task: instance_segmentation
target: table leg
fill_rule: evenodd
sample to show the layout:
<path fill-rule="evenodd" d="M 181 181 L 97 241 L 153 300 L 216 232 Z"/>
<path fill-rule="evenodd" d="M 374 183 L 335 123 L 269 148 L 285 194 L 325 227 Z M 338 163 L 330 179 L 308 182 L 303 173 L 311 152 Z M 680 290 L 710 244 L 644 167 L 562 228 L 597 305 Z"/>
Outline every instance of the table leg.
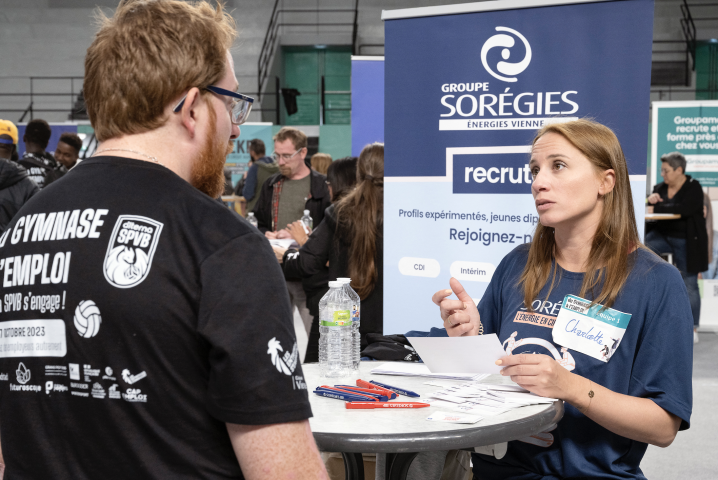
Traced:
<path fill-rule="evenodd" d="M 406 480 L 411 463 L 418 454 L 417 451 L 413 453 L 406 453 L 386 454 L 386 473 L 385 480 Z"/>
<path fill-rule="evenodd" d="M 364 480 L 364 471 L 363 458 L 361 453 L 347 453 L 341 452 L 344 461 L 345 473 L 345 480 Z"/>

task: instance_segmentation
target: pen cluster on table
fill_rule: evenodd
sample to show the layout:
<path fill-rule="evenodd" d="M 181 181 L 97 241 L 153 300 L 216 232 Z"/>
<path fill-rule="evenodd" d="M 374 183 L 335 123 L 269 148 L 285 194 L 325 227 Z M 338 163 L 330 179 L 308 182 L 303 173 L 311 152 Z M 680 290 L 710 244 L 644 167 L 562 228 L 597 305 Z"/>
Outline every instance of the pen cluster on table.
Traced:
<path fill-rule="evenodd" d="M 373 381 L 369 382 L 359 379 L 356 386 L 348 385 L 337 385 L 331 386 L 323 385 L 315 389 L 314 392 L 317 396 L 346 401 L 345 405 L 347 409 L 403 408 L 417 408 L 428 407 L 429 403 L 396 401 L 394 402 L 389 401 L 396 399 L 398 395 L 402 395 L 410 397 L 420 397 L 414 392 L 400 388 L 378 383 Z"/>

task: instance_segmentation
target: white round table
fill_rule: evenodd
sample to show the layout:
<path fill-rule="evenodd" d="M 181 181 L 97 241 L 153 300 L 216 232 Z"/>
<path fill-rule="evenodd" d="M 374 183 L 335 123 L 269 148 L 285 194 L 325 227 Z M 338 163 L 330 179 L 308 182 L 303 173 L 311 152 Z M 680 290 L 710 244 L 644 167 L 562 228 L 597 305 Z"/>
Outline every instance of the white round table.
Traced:
<path fill-rule="evenodd" d="M 358 374 L 341 378 L 321 378 L 318 364 L 306 364 L 302 366 L 308 389 L 313 415 L 309 422 L 320 451 L 341 452 L 345 459 L 346 480 L 363 479 L 363 465 L 361 453 L 387 453 L 387 479 L 405 479 L 410 463 L 418 452 L 464 449 L 506 442 L 538 433 L 557 424 L 563 415 L 563 402 L 559 401 L 549 405 L 538 405 L 519 408 L 497 416 L 487 417 L 475 424 L 455 424 L 427 421 L 426 417 L 441 408 L 348 410 L 343 401 L 321 397 L 313 393 L 315 388 L 322 385 L 355 385 L 358 378 L 406 388 L 423 396 L 442 388 L 425 384 L 430 378 L 377 375 L 371 375 L 369 371 L 385 362 L 362 362 Z M 503 381 L 503 377 L 494 374 L 483 382 L 499 383 Z M 395 401 L 421 401 L 421 399 L 399 396 Z M 460 384 L 464 381 L 436 380 Z"/>

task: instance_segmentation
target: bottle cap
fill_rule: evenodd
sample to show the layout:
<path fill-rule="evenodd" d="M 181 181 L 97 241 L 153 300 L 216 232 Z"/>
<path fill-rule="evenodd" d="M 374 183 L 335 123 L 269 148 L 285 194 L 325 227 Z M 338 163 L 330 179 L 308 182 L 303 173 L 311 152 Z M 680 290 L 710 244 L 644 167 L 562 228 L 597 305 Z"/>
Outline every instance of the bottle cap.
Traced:
<path fill-rule="evenodd" d="M 303 213 L 305 215 L 309 215 L 310 211 L 308 210 L 304 210 Z"/>
<path fill-rule="evenodd" d="M 328 285 L 330 288 L 338 288 L 342 286 L 343 284 L 342 282 L 338 281 L 330 281 L 329 280 Z"/>
<path fill-rule="evenodd" d="M 338 279 L 337 277 L 337 282 L 339 282 L 343 284 L 350 283 L 351 281 L 351 279 L 346 277 L 339 277 Z"/>

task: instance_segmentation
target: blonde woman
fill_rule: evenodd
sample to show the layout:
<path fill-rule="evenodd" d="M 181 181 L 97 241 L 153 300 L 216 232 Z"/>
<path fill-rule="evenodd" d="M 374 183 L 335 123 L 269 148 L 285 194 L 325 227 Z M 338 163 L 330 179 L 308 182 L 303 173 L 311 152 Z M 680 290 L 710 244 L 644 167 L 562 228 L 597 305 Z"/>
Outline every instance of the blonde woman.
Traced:
<path fill-rule="evenodd" d="M 473 454 L 474 479 L 537 479 L 573 478 L 644 479 L 639 465 L 649 443 L 663 447 L 670 445 L 679 430 L 688 429 L 692 405 L 691 383 L 692 367 L 691 309 L 679 271 L 640 244 L 635 220 L 627 166 L 620 144 L 611 129 L 587 120 L 545 126 L 534 138 L 529 166 L 533 176 L 532 191 L 540 221 L 531 244 L 518 247 L 502 260 L 477 308 L 458 280 L 450 280 L 451 290 L 441 290 L 433 296 L 449 336 L 496 333 L 502 342 L 517 331 L 513 351 L 496 363 L 504 367 L 501 373 L 535 394 L 564 400 L 565 414 L 554 430 L 541 433 L 544 442 L 512 441 L 503 459 Z M 553 321 L 544 322 L 546 326 L 516 322 L 529 312 L 556 320 L 557 310 L 567 295 L 574 295 L 594 304 L 631 315 L 622 339 L 604 339 L 611 355 L 588 355 L 553 341 Z M 459 300 L 447 299 L 453 290 Z"/>

